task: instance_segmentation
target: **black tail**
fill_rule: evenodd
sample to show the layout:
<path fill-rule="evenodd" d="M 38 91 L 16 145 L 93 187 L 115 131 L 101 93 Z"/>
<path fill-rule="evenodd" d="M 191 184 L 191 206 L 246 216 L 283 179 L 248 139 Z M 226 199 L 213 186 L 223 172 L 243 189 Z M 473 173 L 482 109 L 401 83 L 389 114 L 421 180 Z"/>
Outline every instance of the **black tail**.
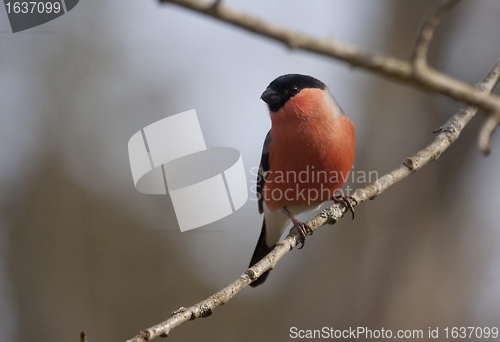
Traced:
<path fill-rule="evenodd" d="M 266 243 L 266 225 L 264 219 L 263 223 L 261 233 L 258 240 L 257 245 L 252 257 L 249 267 L 251 267 L 258 262 L 270 252 L 275 246 L 268 247 Z M 269 270 L 263 274 L 256 280 L 249 285 L 252 287 L 256 287 L 262 284 L 267 278 L 270 272 Z"/>

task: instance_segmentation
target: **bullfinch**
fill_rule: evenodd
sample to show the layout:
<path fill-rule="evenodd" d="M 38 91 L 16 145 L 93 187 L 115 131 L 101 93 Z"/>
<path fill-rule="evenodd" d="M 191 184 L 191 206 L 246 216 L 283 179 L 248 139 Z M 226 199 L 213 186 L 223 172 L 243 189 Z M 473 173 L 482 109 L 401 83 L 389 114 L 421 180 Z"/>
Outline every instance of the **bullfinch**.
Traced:
<path fill-rule="evenodd" d="M 303 247 L 306 235 L 312 234 L 311 228 L 294 217 L 298 214 L 318 208 L 322 202 L 329 200 L 343 203 L 352 213 L 354 219 L 354 212 L 350 201 L 352 197 L 336 194 L 347 178 L 353 166 L 355 150 L 355 132 L 353 124 L 345 114 L 324 83 L 311 76 L 296 74 L 288 74 L 279 77 L 272 81 L 260 97 L 268 106 L 272 123 L 271 128 L 265 139 L 257 181 L 258 212 L 265 214 L 258 242 L 250 263 L 250 267 L 259 261 L 271 251 L 290 222 L 299 230 Z M 256 287 L 265 281 L 270 271 L 267 271 L 250 285 Z"/>

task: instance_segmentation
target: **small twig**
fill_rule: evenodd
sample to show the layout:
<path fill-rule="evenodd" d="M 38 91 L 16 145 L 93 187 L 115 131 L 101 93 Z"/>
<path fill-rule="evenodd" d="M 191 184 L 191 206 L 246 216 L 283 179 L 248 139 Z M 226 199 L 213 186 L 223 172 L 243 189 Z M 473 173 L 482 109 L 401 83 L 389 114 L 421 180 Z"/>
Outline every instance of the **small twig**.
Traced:
<path fill-rule="evenodd" d="M 418 72 L 427 68 L 427 55 L 430 43 L 433 37 L 434 31 L 441 21 L 445 14 L 452 10 L 461 0 L 446 0 L 439 6 L 436 12 L 429 16 L 429 17 L 423 24 L 417 39 L 413 53 L 412 60 L 413 65 L 415 70 L 413 71 Z"/>
<path fill-rule="evenodd" d="M 240 291 L 265 272 L 273 268 L 282 257 L 297 245 L 300 238 L 298 231 L 292 227 L 288 236 L 277 244 L 269 254 L 256 264 L 248 269 L 243 275 L 230 285 L 208 298 L 188 308 L 180 308 L 172 313 L 172 317 L 165 321 L 148 329 L 143 330 L 135 337 L 127 342 L 143 342 L 151 340 L 159 336 L 166 337 L 171 330 L 185 322 L 197 318 L 210 316 L 215 308 L 226 303 Z M 358 205 L 366 200 L 375 198 L 388 188 L 418 170 L 429 162 L 437 159 L 459 136 L 462 130 L 477 112 L 478 107 L 470 106 L 460 111 L 447 121 L 432 143 L 414 156 L 409 158 L 399 167 L 364 188 L 357 191 L 353 196 Z M 326 224 L 334 224 L 343 217 L 347 209 L 337 204 L 333 204 L 325 209 L 318 215 L 306 223 L 313 231 Z M 490 93 L 500 79 L 500 58 L 485 78 L 476 86 L 481 92 Z"/>
<path fill-rule="evenodd" d="M 490 141 L 492 135 L 496 129 L 500 124 L 500 112 L 496 112 L 491 114 L 486 120 L 483 125 L 480 131 L 478 140 L 479 146 L 485 156 L 490 155 Z"/>

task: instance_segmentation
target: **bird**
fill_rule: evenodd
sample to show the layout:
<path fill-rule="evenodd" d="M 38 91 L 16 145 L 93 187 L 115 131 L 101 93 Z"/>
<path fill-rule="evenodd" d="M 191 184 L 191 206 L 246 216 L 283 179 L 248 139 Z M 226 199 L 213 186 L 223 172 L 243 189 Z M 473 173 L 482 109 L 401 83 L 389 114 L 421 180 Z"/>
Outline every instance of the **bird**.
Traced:
<path fill-rule="evenodd" d="M 342 203 L 355 216 L 351 201 L 355 201 L 351 196 L 336 195 L 347 179 L 354 163 L 355 147 L 355 132 L 353 124 L 343 111 L 324 83 L 310 75 L 292 74 L 285 74 L 274 79 L 262 94 L 261 99 L 268 105 L 271 121 L 271 128 L 265 139 L 257 177 L 256 190 L 259 212 L 264 215 L 261 232 L 249 266 L 252 267 L 271 251 L 290 222 L 298 229 L 301 237 L 301 249 L 304 245 L 306 235 L 312 234 L 312 229 L 294 217 L 298 214 L 317 209 L 324 202 L 330 200 Z M 252 288 L 261 285 L 269 275 L 270 269 L 251 283 Z"/>

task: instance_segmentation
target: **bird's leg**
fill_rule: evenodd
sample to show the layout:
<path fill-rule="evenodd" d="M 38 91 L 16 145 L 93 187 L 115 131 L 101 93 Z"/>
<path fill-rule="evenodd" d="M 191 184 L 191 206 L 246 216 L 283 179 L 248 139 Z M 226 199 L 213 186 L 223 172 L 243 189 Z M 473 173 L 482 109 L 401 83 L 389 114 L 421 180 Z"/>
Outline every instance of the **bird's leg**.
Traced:
<path fill-rule="evenodd" d="M 358 203 L 355 198 L 354 198 L 350 196 L 339 195 L 335 195 L 330 199 L 336 203 L 340 203 L 346 207 L 352 214 L 352 218 L 353 220 L 355 216 L 354 211 L 354 209 L 351 203 L 351 201 L 355 202 L 356 206 Z"/>
<path fill-rule="evenodd" d="M 300 234 L 301 238 L 301 242 L 300 240 L 301 245 L 298 249 L 302 249 L 305 243 L 305 239 L 307 235 L 312 235 L 313 231 L 307 224 L 302 222 L 295 218 L 295 216 L 291 214 L 287 208 L 283 206 L 283 210 L 285 214 L 289 217 L 294 225 L 298 230 Z"/>

